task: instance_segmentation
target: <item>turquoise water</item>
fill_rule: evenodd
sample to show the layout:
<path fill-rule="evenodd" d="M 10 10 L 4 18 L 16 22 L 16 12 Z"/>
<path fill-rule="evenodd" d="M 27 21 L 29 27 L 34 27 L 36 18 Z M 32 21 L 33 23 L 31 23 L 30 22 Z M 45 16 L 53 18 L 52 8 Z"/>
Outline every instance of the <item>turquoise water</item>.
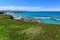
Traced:
<path fill-rule="evenodd" d="M 46 23 L 53 24 L 60 24 L 60 12 L 58 11 L 54 12 L 54 11 L 47 12 L 49 11 L 43 12 L 30 12 L 32 11 L 28 12 L 30 11 L 26 12 L 14 14 L 11 14 L 12 16 L 17 17 L 30 18 L 39 19 L 37 20 L 42 20 L 42 23 Z"/>

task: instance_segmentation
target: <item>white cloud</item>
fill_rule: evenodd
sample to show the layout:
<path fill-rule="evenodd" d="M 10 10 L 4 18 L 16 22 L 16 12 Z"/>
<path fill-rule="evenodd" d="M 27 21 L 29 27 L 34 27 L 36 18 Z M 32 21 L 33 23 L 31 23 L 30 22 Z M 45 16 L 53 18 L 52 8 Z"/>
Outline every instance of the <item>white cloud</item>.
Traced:
<path fill-rule="evenodd" d="M 0 6 L 0 10 L 11 10 L 16 9 L 12 6 Z"/>
<path fill-rule="evenodd" d="M 43 7 L 26 7 L 18 6 L 20 7 L 10 6 L 0 6 L 0 10 L 21 10 L 32 11 L 37 11 L 41 9 Z"/>
<path fill-rule="evenodd" d="M 0 6 L 0 10 L 17 10 L 28 11 L 60 11 L 60 7 L 50 7 L 48 8 L 44 7 L 46 8 L 42 7 L 33 7 L 21 6 Z"/>

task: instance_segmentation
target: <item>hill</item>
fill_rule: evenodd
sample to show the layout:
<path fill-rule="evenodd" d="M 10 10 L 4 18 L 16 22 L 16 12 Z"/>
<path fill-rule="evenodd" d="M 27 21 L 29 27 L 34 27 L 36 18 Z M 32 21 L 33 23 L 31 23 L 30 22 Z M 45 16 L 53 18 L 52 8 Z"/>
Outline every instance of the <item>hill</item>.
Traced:
<path fill-rule="evenodd" d="M 60 40 L 60 25 L 56 24 L 58 25 L 54 24 L 43 24 L 39 23 L 27 22 L 20 20 L 21 21 L 15 20 L 11 18 L 13 16 L 5 15 L 0 15 L 0 40 Z"/>

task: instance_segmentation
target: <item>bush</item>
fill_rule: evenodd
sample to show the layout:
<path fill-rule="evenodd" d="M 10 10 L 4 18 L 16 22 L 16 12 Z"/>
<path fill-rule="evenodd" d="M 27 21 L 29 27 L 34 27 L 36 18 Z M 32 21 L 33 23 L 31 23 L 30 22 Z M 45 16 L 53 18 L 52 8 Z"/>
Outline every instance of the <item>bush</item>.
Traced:
<path fill-rule="evenodd" d="M 13 16 L 9 15 L 0 15 L 0 20 L 1 18 L 4 19 L 13 19 Z"/>

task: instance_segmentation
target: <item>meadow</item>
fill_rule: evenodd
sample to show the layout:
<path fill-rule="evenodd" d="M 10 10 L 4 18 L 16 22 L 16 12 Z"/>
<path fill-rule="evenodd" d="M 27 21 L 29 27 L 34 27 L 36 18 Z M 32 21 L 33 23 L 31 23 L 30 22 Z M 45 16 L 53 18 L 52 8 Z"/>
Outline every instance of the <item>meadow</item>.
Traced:
<path fill-rule="evenodd" d="M 17 20 L 14 20 L 11 16 L 5 15 L 0 15 L 0 40 L 60 40 L 60 24 L 45 24 L 32 22 L 27 22 L 20 20 L 21 21 Z"/>

